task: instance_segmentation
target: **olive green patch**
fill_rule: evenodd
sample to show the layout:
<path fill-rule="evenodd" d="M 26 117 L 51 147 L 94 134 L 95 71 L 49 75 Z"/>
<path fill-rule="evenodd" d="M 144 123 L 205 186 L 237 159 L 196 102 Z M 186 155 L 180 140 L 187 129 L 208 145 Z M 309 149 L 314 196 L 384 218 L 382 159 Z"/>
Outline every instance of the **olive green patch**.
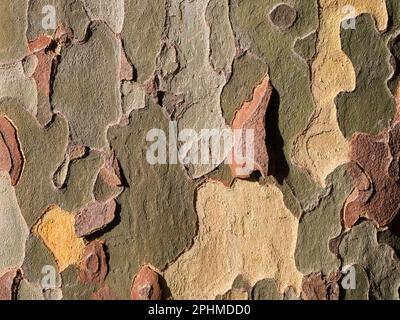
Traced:
<path fill-rule="evenodd" d="M 118 40 L 104 23 L 99 22 L 90 25 L 90 36 L 87 42 L 74 44 L 64 49 L 61 54 L 61 60 L 57 68 L 53 89 L 52 104 L 54 111 L 64 114 L 69 124 L 72 141 L 78 144 L 100 149 L 108 145 L 106 134 L 108 126 L 118 121 L 122 114 L 119 76 L 120 54 L 121 48 Z"/>
<path fill-rule="evenodd" d="M 55 204 L 70 212 L 76 211 L 88 203 L 92 198 L 92 192 L 98 172 L 103 163 L 102 157 L 97 152 L 91 152 L 87 157 L 71 162 L 65 188 L 57 189 L 52 180 L 53 175 L 64 160 L 64 155 L 67 149 L 69 132 L 67 123 L 63 117 L 56 115 L 48 127 L 42 128 L 33 116 L 26 111 L 21 105 L 14 100 L 7 99 L 0 102 L 0 113 L 5 114 L 13 123 L 17 129 L 19 139 L 25 160 L 25 165 L 19 182 L 15 189 L 21 212 L 29 227 L 33 226 L 39 218 L 50 205 Z"/>
<path fill-rule="evenodd" d="M 294 46 L 293 50 L 301 57 L 307 62 L 311 62 L 311 61 L 314 56 L 316 52 L 316 46 L 317 36 L 316 32 L 313 32 L 303 38 L 298 38 L 295 43 Z"/>
<path fill-rule="evenodd" d="M 310 274 L 314 272 L 322 272 L 325 276 L 337 270 L 341 265 L 340 261 L 335 254 L 330 251 L 329 246 L 329 241 L 340 235 L 342 229 L 341 222 L 341 212 L 343 205 L 351 190 L 352 186 L 350 177 L 347 175 L 345 166 L 341 166 L 334 171 L 327 179 L 327 194 L 321 198 L 317 206 L 301 218 L 299 225 L 297 243 L 295 254 L 295 259 L 298 270 L 304 274 Z"/>
<path fill-rule="evenodd" d="M 135 68 L 137 73 L 137 81 L 142 82 L 148 79 L 155 70 L 156 57 L 161 48 L 161 39 L 165 24 L 166 10 L 166 0 L 125 0 L 125 21 L 121 36 L 128 58 Z"/>
<path fill-rule="evenodd" d="M 27 10 L 28 8 L 26 0 L 15 0 L 11 1 L 0 1 L 0 8 L 0 66 L 4 64 L 9 64 L 21 60 L 27 54 L 27 41 L 25 33 L 27 26 Z"/>
<path fill-rule="evenodd" d="M 206 12 L 206 20 L 210 28 L 210 61 L 214 69 L 222 72 L 231 70 L 232 60 L 230 56 L 231 51 L 234 41 L 234 36 L 230 25 L 228 0 L 209 0 Z"/>
<path fill-rule="evenodd" d="M 242 48 L 247 48 L 249 52 L 256 56 L 269 66 L 269 73 L 272 85 L 276 91 L 267 114 L 266 120 L 270 127 L 269 139 L 271 153 L 275 158 L 275 169 L 271 172 L 282 185 L 286 205 L 296 215 L 300 215 L 307 205 L 307 201 L 314 198 L 320 189 L 305 172 L 292 164 L 291 159 L 293 142 L 297 135 L 305 128 L 312 113 L 315 108 L 311 91 L 311 84 L 309 66 L 292 50 L 296 39 L 304 37 L 317 29 L 318 25 L 318 18 L 317 1 L 292 1 L 291 4 L 297 12 L 297 19 L 294 25 L 288 31 L 283 33 L 271 24 L 267 14 L 282 1 L 277 0 L 267 1 L 260 0 L 244 1 L 232 0 L 231 5 L 231 21 L 237 40 Z"/>
<path fill-rule="evenodd" d="M 387 127 L 394 115 L 394 98 L 388 89 L 386 81 L 388 80 L 392 71 L 388 62 L 390 53 L 386 43 L 386 39 L 376 30 L 374 20 L 370 15 L 365 14 L 356 18 L 356 29 L 341 29 L 341 37 L 342 49 L 351 60 L 355 70 L 356 76 L 356 89 L 352 92 L 339 94 L 336 102 L 338 113 L 338 122 L 341 130 L 346 138 L 351 138 L 352 135 L 357 132 L 367 133 L 373 135 L 379 133 L 383 128 Z"/>
<path fill-rule="evenodd" d="M 124 0 L 115 0 L 111 1 L 107 0 L 81 0 L 85 8 L 87 13 L 91 20 L 100 20 L 105 21 L 114 33 L 121 33 L 123 25 L 124 19 Z"/>
<path fill-rule="evenodd" d="M 75 266 L 70 266 L 61 273 L 63 287 L 62 285 L 63 300 L 91 300 L 93 297 L 93 295 L 96 291 L 98 289 L 96 285 L 90 284 L 84 284 L 80 282 L 79 277 L 79 269 Z"/>
<path fill-rule="evenodd" d="M 357 264 L 352 267 L 354 267 L 354 271 L 355 287 L 351 288 L 352 287 L 348 287 L 347 289 L 342 288 L 342 294 L 343 294 L 342 298 L 345 300 L 368 300 L 369 298 L 369 294 L 370 286 L 368 276 L 364 268 Z"/>
<path fill-rule="evenodd" d="M 261 83 L 268 71 L 268 66 L 256 57 L 248 53 L 246 53 L 234 60 L 232 68 L 232 75 L 222 92 L 221 97 L 221 107 L 226 123 L 230 125 L 232 123 L 235 113 L 241 106 L 245 102 L 251 100 L 254 88 Z"/>
<path fill-rule="evenodd" d="M 377 239 L 377 230 L 371 222 L 363 222 L 355 226 L 344 237 L 340 245 L 340 253 L 344 265 L 358 264 L 363 267 L 370 276 L 371 292 L 371 298 L 380 299 L 399 299 L 400 275 L 400 261 L 394 255 L 393 249 L 385 244 L 378 244 Z"/>
<path fill-rule="evenodd" d="M 194 203 L 195 185 L 187 176 L 183 167 L 178 164 L 174 165 L 160 164 L 151 165 L 146 159 L 146 152 L 152 143 L 145 140 L 149 130 L 157 128 L 168 134 L 168 120 L 160 106 L 148 101 L 146 108 L 132 112 L 129 124 L 125 127 L 114 127 L 110 129 L 108 135 L 110 143 L 119 161 L 128 186 L 117 200 L 121 208 L 119 223 L 103 237 L 107 245 L 110 258 L 109 262 L 110 270 L 106 282 L 119 298 L 130 298 L 130 287 L 134 276 L 143 264 L 148 263 L 159 269 L 163 268 L 185 250 L 189 248 L 197 229 L 197 216 L 194 210 Z"/>
<path fill-rule="evenodd" d="M 30 234 L 27 240 L 26 244 L 26 248 L 24 264 L 22 266 L 24 280 L 25 279 L 31 283 L 42 285 L 41 284 L 43 279 L 45 275 L 53 276 L 52 275 L 47 268 L 53 267 L 55 272 L 54 274 L 56 278 L 54 283 L 56 287 L 61 287 L 61 277 L 57 270 L 57 265 L 55 260 L 53 256 L 41 239 L 34 234 Z"/>
<path fill-rule="evenodd" d="M 281 300 L 283 299 L 283 295 L 278 291 L 276 283 L 274 279 L 265 279 L 257 282 L 253 288 L 252 293 L 252 299 L 255 300 Z"/>

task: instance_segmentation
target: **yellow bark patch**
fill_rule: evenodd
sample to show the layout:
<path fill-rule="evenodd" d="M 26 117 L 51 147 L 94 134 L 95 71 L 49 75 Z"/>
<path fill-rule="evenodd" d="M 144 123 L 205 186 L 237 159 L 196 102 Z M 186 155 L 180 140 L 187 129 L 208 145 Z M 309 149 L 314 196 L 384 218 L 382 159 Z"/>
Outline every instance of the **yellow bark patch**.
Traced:
<path fill-rule="evenodd" d="M 79 264 L 83 251 L 85 245 L 83 239 L 76 236 L 74 227 L 75 221 L 74 215 L 61 209 L 57 206 L 53 206 L 49 208 L 38 222 L 34 228 L 35 232 L 42 238 L 45 244 L 53 254 L 54 256 L 60 271 L 64 270 L 69 266 L 73 264 Z"/>
<path fill-rule="evenodd" d="M 340 38 L 341 24 L 347 17 L 344 10 L 345 6 L 353 6 L 355 10 L 355 17 L 364 13 L 370 13 L 375 19 L 379 30 L 383 30 L 387 27 L 388 17 L 385 0 L 319 0 L 320 10 L 319 15 L 320 23 L 316 47 L 316 55 L 312 64 L 312 91 L 316 108 L 308 126 L 299 136 L 295 142 L 293 158 L 298 165 L 308 171 L 315 180 L 324 186 L 326 177 L 338 166 L 348 161 L 349 144 L 341 132 L 337 121 L 336 106 L 334 100 L 339 93 L 345 91 L 354 91 L 356 84 L 356 76 L 352 63 L 342 50 Z"/>
<path fill-rule="evenodd" d="M 165 271 L 164 275 L 174 299 L 213 299 L 219 294 L 223 294 L 231 288 L 236 275 L 243 274 L 253 286 L 257 281 L 266 278 L 275 278 L 279 289 L 282 293 L 286 287 L 291 286 L 299 293 L 302 276 L 295 267 L 294 254 L 297 236 L 298 221 L 284 205 L 282 192 L 272 184 L 262 186 L 257 183 L 241 180 L 236 180 L 231 189 L 226 187 L 222 183 L 210 181 L 201 186 L 198 191 L 196 207 L 199 218 L 199 230 L 192 248 L 183 254 Z"/>

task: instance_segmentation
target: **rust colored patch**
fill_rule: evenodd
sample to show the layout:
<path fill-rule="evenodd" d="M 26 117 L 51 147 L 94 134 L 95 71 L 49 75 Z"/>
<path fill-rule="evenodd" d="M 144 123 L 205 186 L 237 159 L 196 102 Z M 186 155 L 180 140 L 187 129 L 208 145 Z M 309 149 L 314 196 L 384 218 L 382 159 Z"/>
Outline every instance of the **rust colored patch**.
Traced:
<path fill-rule="evenodd" d="M 144 82 L 144 89 L 146 93 L 147 94 L 151 97 L 155 103 L 159 103 L 159 98 L 157 95 L 158 91 L 158 87 L 157 83 L 156 76 L 153 74 L 149 79 Z"/>
<path fill-rule="evenodd" d="M 104 286 L 101 288 L 96 292 L 92 295 L 93 300 L 117 300 L 117 298 L 116 296 L 111 290 L 108 286 Z"/>
<path fill-rule="evenodd" d="M 51 44 L 52 40 L 53 39 L 49 36 L 45 35 L 41 35 L 35 40 L 28 43 L 28 48 L 30 53 L 32 54 L 43 50 Z"/>
<path fill-rule="evenodd" d="M 328 277 L 324 277 L 321 273 L 313 273 L 304 277 L 302 283 L 302 298 L 305 300 L 339 300 L 339 287 L 338 282 L 341 276 L 339 271 L 329 275 Z"/>
<path fill-rule="evenodd" d="M 335 238 L 330 240 L 329 243 L 329 248 L 331 252 L 338 256 L 339 256 L 339 252 L 340 244 L 342 240 L 342 235 L 339 236 Z"/>
<path fill-rule="evenodd" d="M 267 176 L 269 159 L 266 146 L 265 117 L 272 93 L 272 87 L 269 80 L 269 77 L 265 77 L 260 85 L 257 86 L 254 91 L 252 100 L 249 102 L 245 102 L 240 109 L 236 113 L 232 125 L 233 130 L 238 129 L 243 130 L 241 141 L 234 142 L 232 153 L 232 163 L 230 166 L 233 176 L 243 178 L 248 178 L 252 172 L 258 170 L 263 176 Z M 246 154 L 246 131 L 253 128 L 254 132 L 254 155 L 253 159 L 239 159 Z M 238 173 L 239 169 L 249 168 L 247 167 L 254 168 L 247 173 L 246 173 L 247 170 Z"/>
<path fill-rule="evenodd" d="M 148 266 L 143 266 L 140 270 L 136 276 L 132 286 L 131 295 L 132 300 L 161 300 L 161 289 L 159 283 L 159 275 Z"/>
<path fill-rule="evenodd" d="M 111 187 L 117 187 L 121 185 L 121 181 L 120 179 L 112 168 L 103 167 L 100 171 L 98 177 L 102 182 L 102 183 L 106 184 Z"/>
<path fill-rule="evenodd" d="M 93 193 L 96 201 L 104 203 L 108 202 L 112 199 L 114 199 L 122 192 L 123 188 L 121 177 L 121 170 L 118 161 L 115 156 L 114 152 L 108 152 L 105 157 L 105 162 L 98 175 L 95 183 Z"/>
<path fill-rule="evenodd" d="M 50 84 L 51 70 L 54 57 L 54 52 L 46 52 L 46 50 L 51 44 L 53 40 L 50 36 L 41 35 L 36 40 L 29 42 L 28 46 L 30 54 L 34 54 L 37 58 L 38 63 L 32 77 L 35 81 L 37 86 L 38 93 L 41 93 L 47 97 L 50 95 Z"/>
<path fill-rule="evenodd" d="M 110 153 L 106 155 L 104 166 L 100 169 L 94 189 L 94 196 L 97 201 L 106 202 L 114 198 L 122 191 L 121 170 L 118 161 L 115 156 L 114 152 L 110 152 Z M 113 189 L 114 192 L 110 192 L 110 197 L 104 199 L 103 190 L 105 188 Z"/>
<path fill-rule="evenodd" d="M 106 156 L 104 167 L 106 169 L 111 173 L 116 176 L 116 177 L 112 179 L 113 183 L 117 183 L 117 185 L 120 185 L 121 183 L 121 171 L 119 163 L 116 157 L 114 152 L 109 152 Z M 117 181 L 117 178 L 119 182 L 115 182 Z"/>
<path fill-rule="evenodd" d="M 85 146 L 81 145 L 70 144 L 68 147 L 68 154 L 70 158 L 70 161 L 82 158 L 86 153 L 86 151 L 87 151 Z"/>
<path fill-rule="evenodd" d="M 86 207 L 77 213 L 75 220 L 75 232 L 78 237 L 81 237 L 89 235 L 101 229 L 110 223 L 115 218 L 116 205 L 115 201 L 113 200 L 106 203 L 102 203 L 95 201 L 91 203 Z"/>
<path fill-rule="evenodd" d="M 393 221 L 399 211 L 400 195 L 400 187 L 399 183 L 400 175 L 399 171 L 400 157 L 400 123 L 396 123 L 390 130 L 386 130 L 377 136 L 371 136 L 364 134 L 357 134 L 351 141 L 351 150 L 350 155 L 353 163 L 349 164 L 348 169 L 353 181 L 355 187 L 353 191 L 346 202 L 344 210 L 344 223 L 346 228 L 351 228 L 357 221 L 361 217 L 365 217 L 374 221 L 378 226 L 382 227 L 386 226 Z"/>
<path fill-rule="evenodd" d="M 131 64 L 128 60 L 126 56 L 125 50 L 122 48 L 121 52 L 120 71 L 120 79 L 121 81 L 126 80 L 128 81 L 133 80 L 133 72 L 134 74 L 133 68 Z"/>
<path fill-rule="evenodd" d="M 1 170 L 7 170 L 10 175 L 12 185 L 14 186 L 18 183 L 23 167 L 24 161 L 17 135 L 17 131 L 10 121 L 5 117 L 0 116 L 0 140 L 2 140 L 0 147 L 0 151 L 8 153 L 8 155 L 2 155 L 0 158 L 0 166 Z"/>
<path fill-rule="evenodd" d="M 52 65 L 54 56 L 46 53 L 44 49 L 35 54 L 38 60 L 38 63 L 34 73 L 33 72 L 33 77 L 36 83 L 38 92 L 41 93 L 47 97 L 50 95 L 50 82 Z"/>
<path fill-rule="evenodd" d="M 9 270 L 0 277 L 0 300 L 12 300 L 13 298 L 14 291 L 15 281 L 18 275 L 18 270 Z"/>
<path fill-rule="evenodd" d="M 4 141 L 2 137 L 0 137 L 0 171 L 3 171 L 10 172 L 12 165 L 10 155 L 7 146 Z"/>
<path fill-rule="evenodd" d="M 99 241 L 93 241 L 86 246 L 84 250 L 83 256 L 83 260 L 81 266 L 79 278 L 82 283 L 103 283 L 108 271 L 107 263 L 103 243 Z"/>

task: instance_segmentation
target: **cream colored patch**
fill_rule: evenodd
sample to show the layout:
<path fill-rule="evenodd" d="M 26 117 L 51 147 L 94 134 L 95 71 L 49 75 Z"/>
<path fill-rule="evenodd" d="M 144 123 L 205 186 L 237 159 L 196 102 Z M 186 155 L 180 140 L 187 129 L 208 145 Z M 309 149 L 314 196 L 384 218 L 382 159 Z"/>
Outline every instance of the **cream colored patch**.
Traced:
<path fill-rule="evenodd" d="M 276 279 L 279 289 L 282 293 L 286 287 L 293 286 L 299 295 L 302 275 L 295 267 L 294 254 L 297 235 L 298 221 L 284 205 L 282 192 L 275 186 L 270 184 L 262 186 L 257 183 L 241 180 L 236 180 L 231 189 L 218 182 L 208 182 L 201 186 L 198 191 L 196 207 L 199 218 L 199 231 L 192 248 L 183 254 L 165 271 L 164 276 L 174 298 L 179 299 L 213 299 L 218 295 L 228 291 L 237 275 L 244 274 L 253 286 L 259 279 L 270 278 Z"/>
<path fill-rule="evenodd" d="M 64 270 L 69 266 L 73 264 L 79 264 L 81 259 L 84 247 L 84 243 L 83 239 L 76 236 L 74 227 L 75 221 L 74 215 L 68 212 L 64 211 L 60 208 L 56 206 L 52 206 L 48 210 L 42 217 L 34 228 L 35 232 L 42 238 L 45 244 L 53 254 L 61 273 Z"/>
<path fill-rule="evenodd" d="M 353 91 L 356 86 L 356 75 L 350 60 L 341 49 L 340 34 L 342 21 L 346 16 L 343 8 L 347 5 L 354 6 L 356 16 L 369 12 L 375 19 L 379 30 L 383 30 L 387 27 L 388 17 L 385 0 L 319 0 L 320 10 L 319 16 L 320 20 L 317 43 L 316 55 L 312 65 L 312 91 L 316 107 L 315 111 L 307 127 L 299 136 L 295 142 L 293 157 L 296 164 L 308 171 L 311 176 L 322 185 L 325 185 L 325 179 L 334 169 L 348 160 L 349 145 L 340 130 L 337 120 L 335 98 L 341 91 Z"/>

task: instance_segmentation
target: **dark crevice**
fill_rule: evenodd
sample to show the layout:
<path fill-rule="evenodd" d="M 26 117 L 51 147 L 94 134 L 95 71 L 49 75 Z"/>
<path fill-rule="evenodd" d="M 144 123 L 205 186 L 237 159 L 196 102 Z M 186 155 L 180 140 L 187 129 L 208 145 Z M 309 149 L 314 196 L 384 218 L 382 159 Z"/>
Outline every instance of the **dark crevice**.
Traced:
<path fill-rule="evenodd" d="M 266 113 L 265 123 L 266 133 L 266 142 L 269 158 L 269 170 L 268 174 L 274 176 L 280 184 L 283 184 L 284 179 L 289 176 L 289 166 L 283 150 L 284 145 L 284 141 L 279 126 L 279 117 L 280 97 L 278 92 L 273 87 L 273 90 L 269 106 Z"/>

